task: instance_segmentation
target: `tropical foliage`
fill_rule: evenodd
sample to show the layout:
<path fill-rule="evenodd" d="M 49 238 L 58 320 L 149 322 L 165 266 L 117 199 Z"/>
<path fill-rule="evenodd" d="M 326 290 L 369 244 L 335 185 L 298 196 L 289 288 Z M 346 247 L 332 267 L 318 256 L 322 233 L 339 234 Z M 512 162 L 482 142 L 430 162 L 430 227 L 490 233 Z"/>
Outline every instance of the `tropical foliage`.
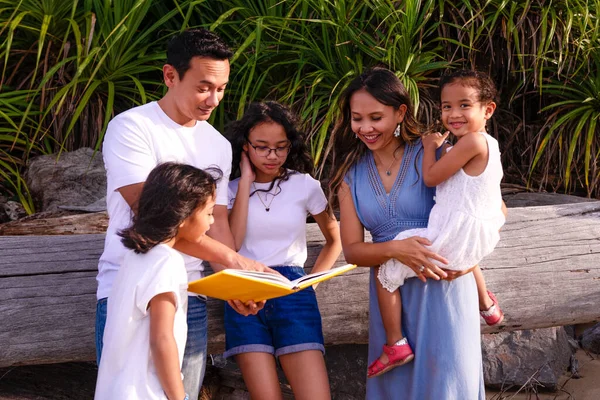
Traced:
<path fill-rule="evenodd" d="M 500 140 L 508 180 L 551 190 L 582 191 L 591 196 L 600 196 L 598 163 L 600 152 L 597 118 L 600 114 L 600 42 L 598 34 L 598 0 L 274 0 L 0 0 L 0 190 L 21 201 L 30 213 L 35 208 L 22 175 L 28 158 L 40 154 L 57 154 L 84 146 L 99 148 L 109 119 L 123 110 L 159 98 L 164 91 L 160 70 L 165 59 L 165 43 L 172 34 L 189 27 L 203 26 L 216 31 L 235 49 L 230 87 L 223 103 L 211 121 L 220 129 L 229 121 L 240 116 L 250 101 L 273 98 L 290 105 L 303 117 L 312 153 L 321 171 L 327 168 L 326 150 L 329 133 L 337 117 L 336 100 L 351 79 L 368 67 L 382 64 L 394 70 L 408 89 L 424 123 L 436 124 L 436 81 L 446 69 L 457 67 L 478 68 L 491 73 L 500 89 L 499 111 L 491 129 Z"/>

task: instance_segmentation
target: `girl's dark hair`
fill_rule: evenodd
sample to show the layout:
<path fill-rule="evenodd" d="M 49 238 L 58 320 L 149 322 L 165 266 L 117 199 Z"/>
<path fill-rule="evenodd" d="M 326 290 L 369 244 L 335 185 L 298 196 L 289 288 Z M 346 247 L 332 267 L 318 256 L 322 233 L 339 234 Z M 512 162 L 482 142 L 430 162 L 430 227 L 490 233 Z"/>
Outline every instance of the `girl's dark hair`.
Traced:
<path fill-rule="evenodd" d="M 183 79 L 185 74 L 190 67 L 190 62 L 193 57 L 205 57 L 220 61 L 230 59 L 233 53 L 225 43 L 218 35 L 203 28 L 196 29 L 188 29 L 172 37 L 167 44 L 167 64 L 171 65 L 177 70 L 180 80 Z"/>
<path fill-rule="evenodd" d="M 486 74 L 482 72 L 471 70 L 458 70 L 442 76 L 440 79 L 439 89 L 440 93 L 444 87 L 450 84 L 457 83 L 467 87 L 472 87 L 478 91 L 479 102 L 484 103 L 488 103 L 496 100 L 497 96 L 497 90 L 495 85 L 491 78 Z"/>
<path fill-rule="evenodd" d="M 303 133 L 299 130 L 297 117 L 288 108 L 277 102 L 267 101 L 269 102 L 251 103 L 241 119 L 231 123 L 227 126 L 225 135 L 230 141 L 232 145 L 232 171 L 230 176 L 232 180 L 240 176 L 241 172 L 239 166 L 244 145 L 248 143 L 250 131 L 261 123 L 273 122 L 282 126 L 291 145 L 290 150 L 279 177 L 273 181 L 268 189 L 260 189 L 256 191 L 269 192 L 276 184 L 289 178 L 288 169 L 303 173 L 313 174 L 313 162 L 305 142 Z"/>
<path fill-rule="evenodd" d="M 357 138 L 351 128 L 351 119 L 350 98 L 359 90 L 364 89 L 378 101 L 397 110 L 404 104 L 407 108 L 401 126 L 401 143 L 412 143 L 421 137 L 421 127 L 414 115 L 413 105 L 406 89 L 396 75 L 386 68 L 377 67 L 368 70 L 354 79 L 344 91 L 340 98 L 340 116 L 333 130 L 327 151 L 327 153 L 332 152 L 332 170 L 329 186 L 329 203 L 331 207 L 335 207 L 337 193 L 348 171 L 363 157 L 367 150 L 367 146 Z"/>
<path fill-rule="evenodd" d="M 209 200 L 215 196 L 217 181 L 221 179 L 222 173 L 220 169 L 214 168 L 203 170 L 189 165 L 170 162 L 157 165 L 150 173 L 144 184 L 137 206 L 137 212 L 133 217 L 132 225 L 118 233 L 125 247 L 133 250 L 137 253 L 145 253 L 157 245 L 173 238 L 177 235 L 180 224 L 186 219 L 199 207 L 206 205 Z"/>

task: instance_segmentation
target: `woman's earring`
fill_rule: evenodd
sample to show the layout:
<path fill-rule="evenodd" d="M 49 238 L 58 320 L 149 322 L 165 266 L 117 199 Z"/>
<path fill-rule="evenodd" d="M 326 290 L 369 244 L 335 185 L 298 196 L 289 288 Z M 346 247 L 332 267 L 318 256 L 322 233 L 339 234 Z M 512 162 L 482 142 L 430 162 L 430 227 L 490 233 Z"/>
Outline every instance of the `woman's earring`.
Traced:
<path fill-rule="evenodd" d="M 401 130 L 400 123 L 399 123 L 396 128 L 393 134 L 395 138 L 396 137 L 400 137 L 401 133 Z"/>

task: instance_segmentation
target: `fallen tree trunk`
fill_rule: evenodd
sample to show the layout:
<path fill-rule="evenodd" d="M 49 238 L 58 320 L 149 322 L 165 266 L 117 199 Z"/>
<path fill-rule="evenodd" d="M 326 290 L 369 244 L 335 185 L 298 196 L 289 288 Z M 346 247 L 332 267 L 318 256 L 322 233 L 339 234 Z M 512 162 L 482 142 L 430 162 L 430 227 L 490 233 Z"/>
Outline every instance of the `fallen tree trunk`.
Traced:
<path fill-rule="evenodd" d="M 489 287 L 498 297 L 506 314 L 503 326 L 491 328 L 483 325 L 482 330 L 487 333 L 503 330 L 518 330 L 581 323 L 600 320 L 600 202 L 510 209 L 508 220 L 496 251 L 481 263 Z M 15 365 L 90 360 L 95 358 L 94 329 L 97 262 L 103 248 L 104 234 L 62 236 L 0 236 L 0 367 Z M 366 343 L 368 336 L 368 268 L 360 268 L 320 285 L 317 291 L 322 316 L 326 344 Z M 223 350 L 222 302 L 210 300 L 209 351 L 214 354 Z M 309 255 L 307 265 L 312 265 L 324 241 L 315 224 L 310 224 L 308 231 Z M 337 264 L 344 264 L 341 256 Z"/>
<path fill-rule="evenodd" d="M 64 235 L 85 234 L 102 233 L 106 231 L 108 226 L 108 217 L 107 212 L 87 213 L 83 214 L 65 215 L 61 215 L 70 212 L 65 211 L 51 214 L 47 217 L 39 217 L 35 215 L 0 225 L 0 236 L 42 235 Z"/>

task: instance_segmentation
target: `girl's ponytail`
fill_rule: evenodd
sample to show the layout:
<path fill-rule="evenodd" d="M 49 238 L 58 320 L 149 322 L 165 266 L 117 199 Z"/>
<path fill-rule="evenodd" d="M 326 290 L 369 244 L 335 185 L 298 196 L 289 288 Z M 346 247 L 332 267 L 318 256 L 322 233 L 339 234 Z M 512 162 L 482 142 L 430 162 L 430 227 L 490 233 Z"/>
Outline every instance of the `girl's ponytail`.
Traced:
<path fill-rule="evenodd" d="M 146 253 L 160 242 L 147 237 L 137 232 L 133 227 L 133 226 L 123 230 L 118 234 L 122 237 L 121 241 L 126 248 L 133 250 L 137 253 Z"/>

